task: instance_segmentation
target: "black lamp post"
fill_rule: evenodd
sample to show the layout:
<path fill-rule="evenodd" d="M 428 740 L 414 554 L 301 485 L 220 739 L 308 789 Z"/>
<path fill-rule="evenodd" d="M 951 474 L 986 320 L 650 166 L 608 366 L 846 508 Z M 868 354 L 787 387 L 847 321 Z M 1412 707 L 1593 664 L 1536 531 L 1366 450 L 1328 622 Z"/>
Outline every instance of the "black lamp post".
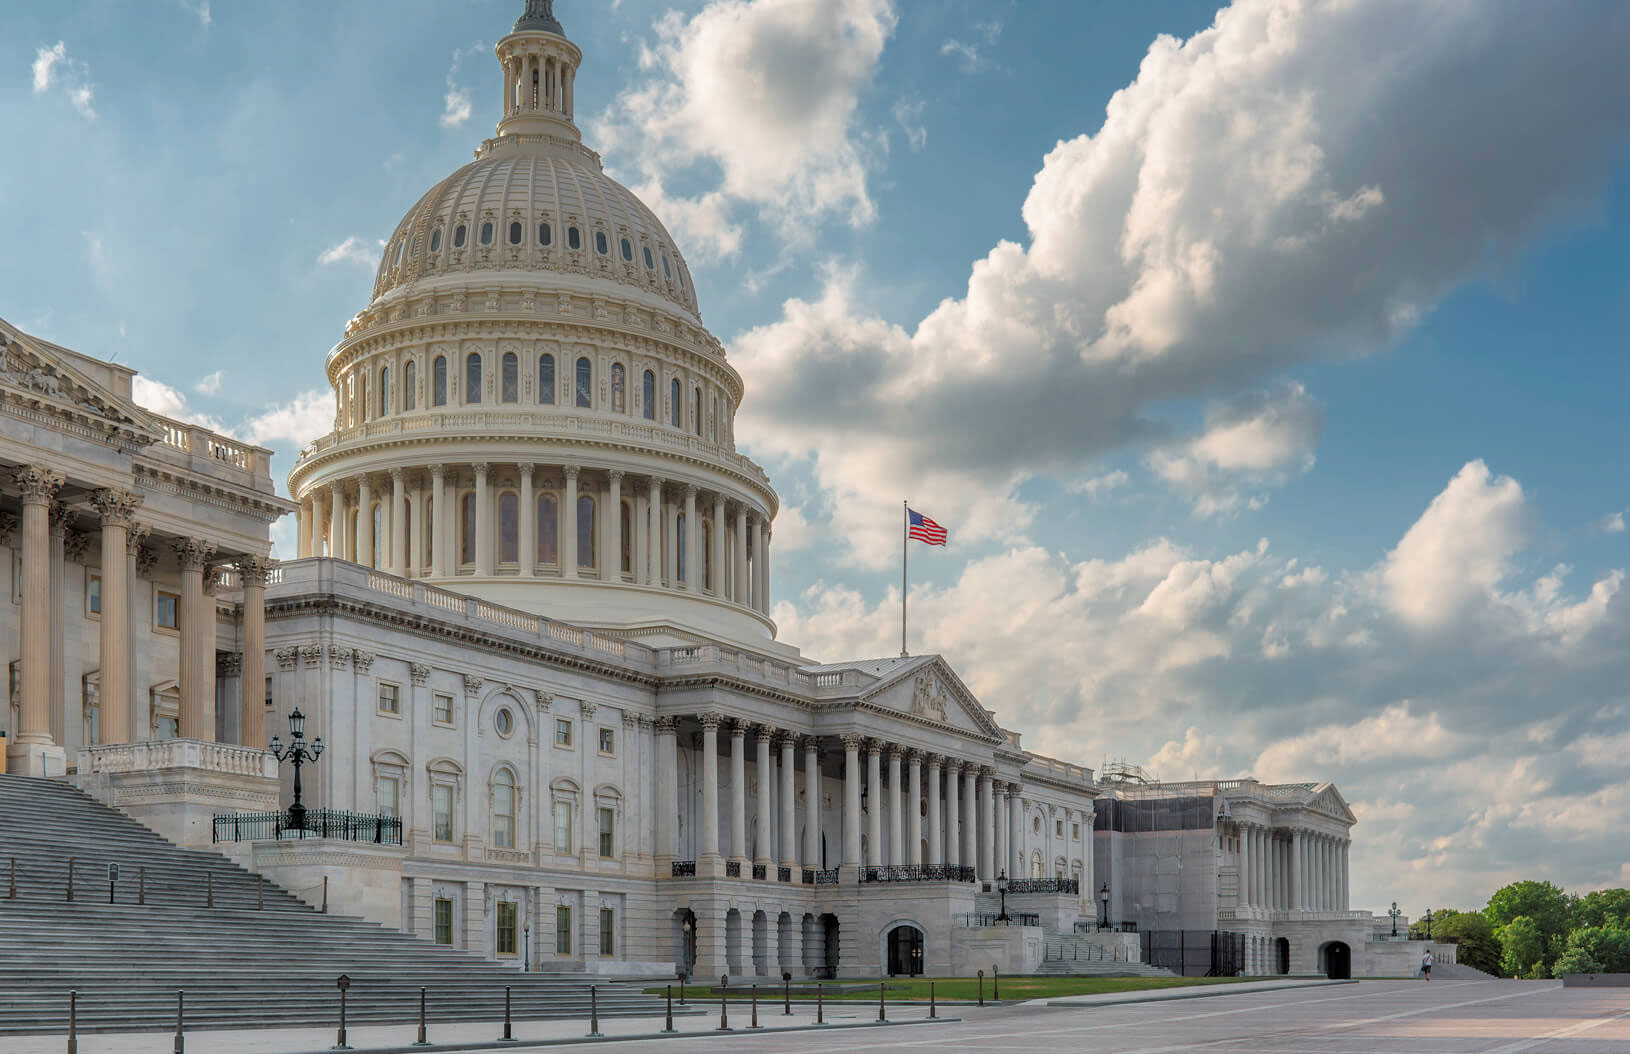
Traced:
<path fill-rule="evenodd" d="M 530 968 L 530 922 L 525 922 L 523 927 L 525 954 L 525 960 L 523 964 L 523 972 L 529 972 Z"/>
<path fill-rule="evenodd" d="M 275 734 L 269 747 L 278 761 L 292 761 L 294 769 L 293 792 L 293 802 L 289 810 L 289 828 L 304 832 L 306 810 L 302 803 L 302 791 L 301 768 L 303 764 L 316 762 L 324 750 L 324 744 L 319 736 L 308 748 L 304 735 L 305 716 L 297 707 L 289 716 L 292 740 L 286 749 Z"/>
<path fill-rule="evenodd" d="M 1108 918 L 1108 905 L 1110 897 L 1110 892 L 1106 881 L 1099 891 L 1099 899 L 1102 906 L 1102 915 L 1100 923 L 1100 929 L 1108 930 L 1109 927 Z"/>
<path fill-rule="evenodd" d="M 1388 913 L 1392 919 L 1392 926 L 1391 937 L 1397 938 L 1397 921 L 1402 913 L 1399 908 L 1397 902 L 1392 902 L 1391 907 Z"/>
<path fill-rule="evenodd" d="M 1429 942 L 1431 939 L 1431 935 L 1432 913 L 1429 907 L 1424 914 L 1423 919 L 1426 925 L 1425 937 Z"/>
<path fill-rule="evenodd" d="M 869 786 L 863 784 L 861 788 L 860 797 L 861 810 L 864 814 L 869 812 Z"/>
<path fill-rule="evenodd" d="M 1005 909 L 1005 898 L 1008 888 L 1008 878 L 1004 870 L 999 873 L 996 883 L 997 889 L 1001 897 L 1001 906 L 998 921 L 1004 923 L 1008 923 L 1009 919 Z"/>

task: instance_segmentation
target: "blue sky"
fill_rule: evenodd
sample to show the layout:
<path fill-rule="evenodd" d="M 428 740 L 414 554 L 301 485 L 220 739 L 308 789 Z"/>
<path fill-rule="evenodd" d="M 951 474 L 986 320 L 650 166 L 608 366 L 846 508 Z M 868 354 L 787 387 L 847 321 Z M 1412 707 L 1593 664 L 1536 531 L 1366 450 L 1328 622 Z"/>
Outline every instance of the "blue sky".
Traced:
<path fill-rule="evenodd" d="M 776 529 L 781 635 L 819 659 L 892 651 L 898 625 L 898 501 L 905 497 L 952 529 L 949 549 L 913 552 L 913 649 L 942 651 L 1027 745 L 1091 764 L 1123 756 L 1163 775 L 1335 780 L 1358 809 L 1355 902 L 1471 903 L 1511 876 L 1541 874 L 1573 888 L 1630 883 L 1614 841 L 1630 820 L 1619 760 L 1629 743 L 1630 603 L 1620 586 L 1630 479 L 1622 449 L 1630 302 L 1630 88 L 1616 61 L 1630 41 L 1623 5 L 1407 4 L 1147 4 L 854 0 L 557 0 L 557 14 L 586 55 L 576 94 L 587 142 L 666 219 L 692 264 L 707 326 L 726 343 L 749 388 L 737 436 L 772 472 L 787 507 Z M 155 409 L 208 420 L 278 450 L 277 473 L 326 425 L 321 360 L 369 294 L 377 245 L 424 190 L 465 161 L 496 120 L 495 42 L 515 19 L 519 1 L 262 3 L 11 3 L 0 16 L 0 124 L 10 148 L 0 178 L 12 251 L 0 255 L 0 316 L 32 333 L 141 368 Z"/>

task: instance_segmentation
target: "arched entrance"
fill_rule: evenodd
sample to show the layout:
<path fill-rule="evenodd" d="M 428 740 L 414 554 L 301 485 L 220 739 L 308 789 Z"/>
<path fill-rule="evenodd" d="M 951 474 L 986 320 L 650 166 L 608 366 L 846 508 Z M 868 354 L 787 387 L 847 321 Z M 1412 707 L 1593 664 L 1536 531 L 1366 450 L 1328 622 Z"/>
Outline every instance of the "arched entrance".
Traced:
<path fill-rule="evenodd" d="M 1330 979 L 1351 979 L 1351 950 L 1346 943 L 1336 941 L 1320 946 L 1319 957 L 1321 971 Z"/>
<path fill-rule="evenodd" d="M 834 914 L 823 914 L 818 921 L 824 935 L 824 945 L 825 959 L 823 976 L 829 979 L 837 977 L 840 963 L 840 927 L 838 917 Z"/>
<path fill-rule="evenodd" d="M 924 933 L 914 926 L 901 925 L 889 932 L 887 948 L 887 971 L 890 976 L 917 976 L 923 973 L 923 957 Z"/>
<path fill-rule="evenodd" d="M 1274 941 L 1276 973 L 1287 975 L 1290 971 L 1290 950 L 1288 938 L 1281 937 Z"/>

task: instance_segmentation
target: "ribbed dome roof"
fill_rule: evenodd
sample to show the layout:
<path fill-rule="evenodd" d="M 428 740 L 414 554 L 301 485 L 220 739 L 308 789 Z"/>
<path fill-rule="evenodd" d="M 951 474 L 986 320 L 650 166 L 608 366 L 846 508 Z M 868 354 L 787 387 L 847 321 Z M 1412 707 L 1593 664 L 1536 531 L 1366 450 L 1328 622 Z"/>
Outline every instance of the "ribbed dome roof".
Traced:
<path fill-rule="evenodd" d="M 373 294 L 375 304 L 396 290 L 433 277 L 470 272 L 504 271 L 503 279 L 549 285 L 549 276 L 575 273 L 653 292 L 696 316 L 696 303 L 688 269 L 665 227 L 635 195 L 604 173 L 596 155 L 582 147 L 549 137 L 506 136 L 487 142 L 477 158 L 427 192 L 403 218 L 385 247 Z"/>

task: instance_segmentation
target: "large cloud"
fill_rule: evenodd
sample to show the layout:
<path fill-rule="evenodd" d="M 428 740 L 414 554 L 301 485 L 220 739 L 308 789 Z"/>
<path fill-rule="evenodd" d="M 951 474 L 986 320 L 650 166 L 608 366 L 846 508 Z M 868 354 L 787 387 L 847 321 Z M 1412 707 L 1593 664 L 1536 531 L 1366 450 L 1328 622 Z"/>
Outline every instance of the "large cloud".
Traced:
<path fill-rule="evenodd" d="M 1384 346 L 1455 285 L 1479 275 L 1600 182 L 1630 123 L 1630 84 L 1621 63 L 1630 41 L 1630 10 L 1614 5 L 1555 6 L 1462 0 L 1426 5 L 1379 0 L 1338 3 L 1241 0 L 1187 42 L 1163 36 L 1152 45 L 1134 82 L 1113 96 L 1097 131 L 1063 142 L 1047 155 L 1023 208 L 1029 244 L 1002 243 L 974 265 L 966 290 L 908 328 L 852 311 L 847 275 L 835 278 L 820 299 L 787 303 L 783 318 L 735 340 L 732 351 L 751 385 L 739 434 L 765 456 L 812 457 L 846 533 L 867 563 L 888 559 L 889 507 L 906 492 L 956 514 L 963 537 L 1009 533 L 1026 520 L 1013 489 L 1029 475 L 1072 468 L 1104 449 L 1164 436 L 1145 413 L 1155 403 L 1198 396 L 1225 398 L 1290 364 L 1309 358 L 1361 354 Z"/>
<path fill-rule="evenodd" d="M 1145 761 L 1163 778 L 1256 776 L 1281 781 L 1332 779 L 1354 803 L 1363 824 L 1355 831 L 1355 907 L 1412 897 L 1417 904 L 1474 904 L 1507 877 L 1541 874 L 1573 886 L 1620 881 L 1621 846 L 1612 833 L 1630 826 L 1630 796 L 1622 781 L 1622 756 L 1630 746 L 1630 599 L 1618 570 L 1570 588 L 1554 573 L 1519 581 L 1506 540 L 1510 522 L 1535 515 L 1518 485 L 1475 462 L 1462 469 L 1376 565 L 1333 574 L 1274 552 L 1267 542 L 1228 555 L 1197 554 L 1159 540 L 1112 559 L 1075 562 L 1030 546 L 969 562 L 957 582 L 912 590 L 913 650 L 945 653 L 1006 727 L 1022 731 L 1026 747 L 1095 764 L 1105 756 Z M 851 590 L 820 585 L 774 612 L 783 633 L 817 658 L 892 654 L 898 645 L 898 593 L 871 604 Z M 1498 572 L 1470 575 L 1422 634 L 1417 604 L 1401 602 L 1391 572 L 1419 538 L 1436 533 L 1450 522 L 1475 550 L 1500 553 Z"/>

